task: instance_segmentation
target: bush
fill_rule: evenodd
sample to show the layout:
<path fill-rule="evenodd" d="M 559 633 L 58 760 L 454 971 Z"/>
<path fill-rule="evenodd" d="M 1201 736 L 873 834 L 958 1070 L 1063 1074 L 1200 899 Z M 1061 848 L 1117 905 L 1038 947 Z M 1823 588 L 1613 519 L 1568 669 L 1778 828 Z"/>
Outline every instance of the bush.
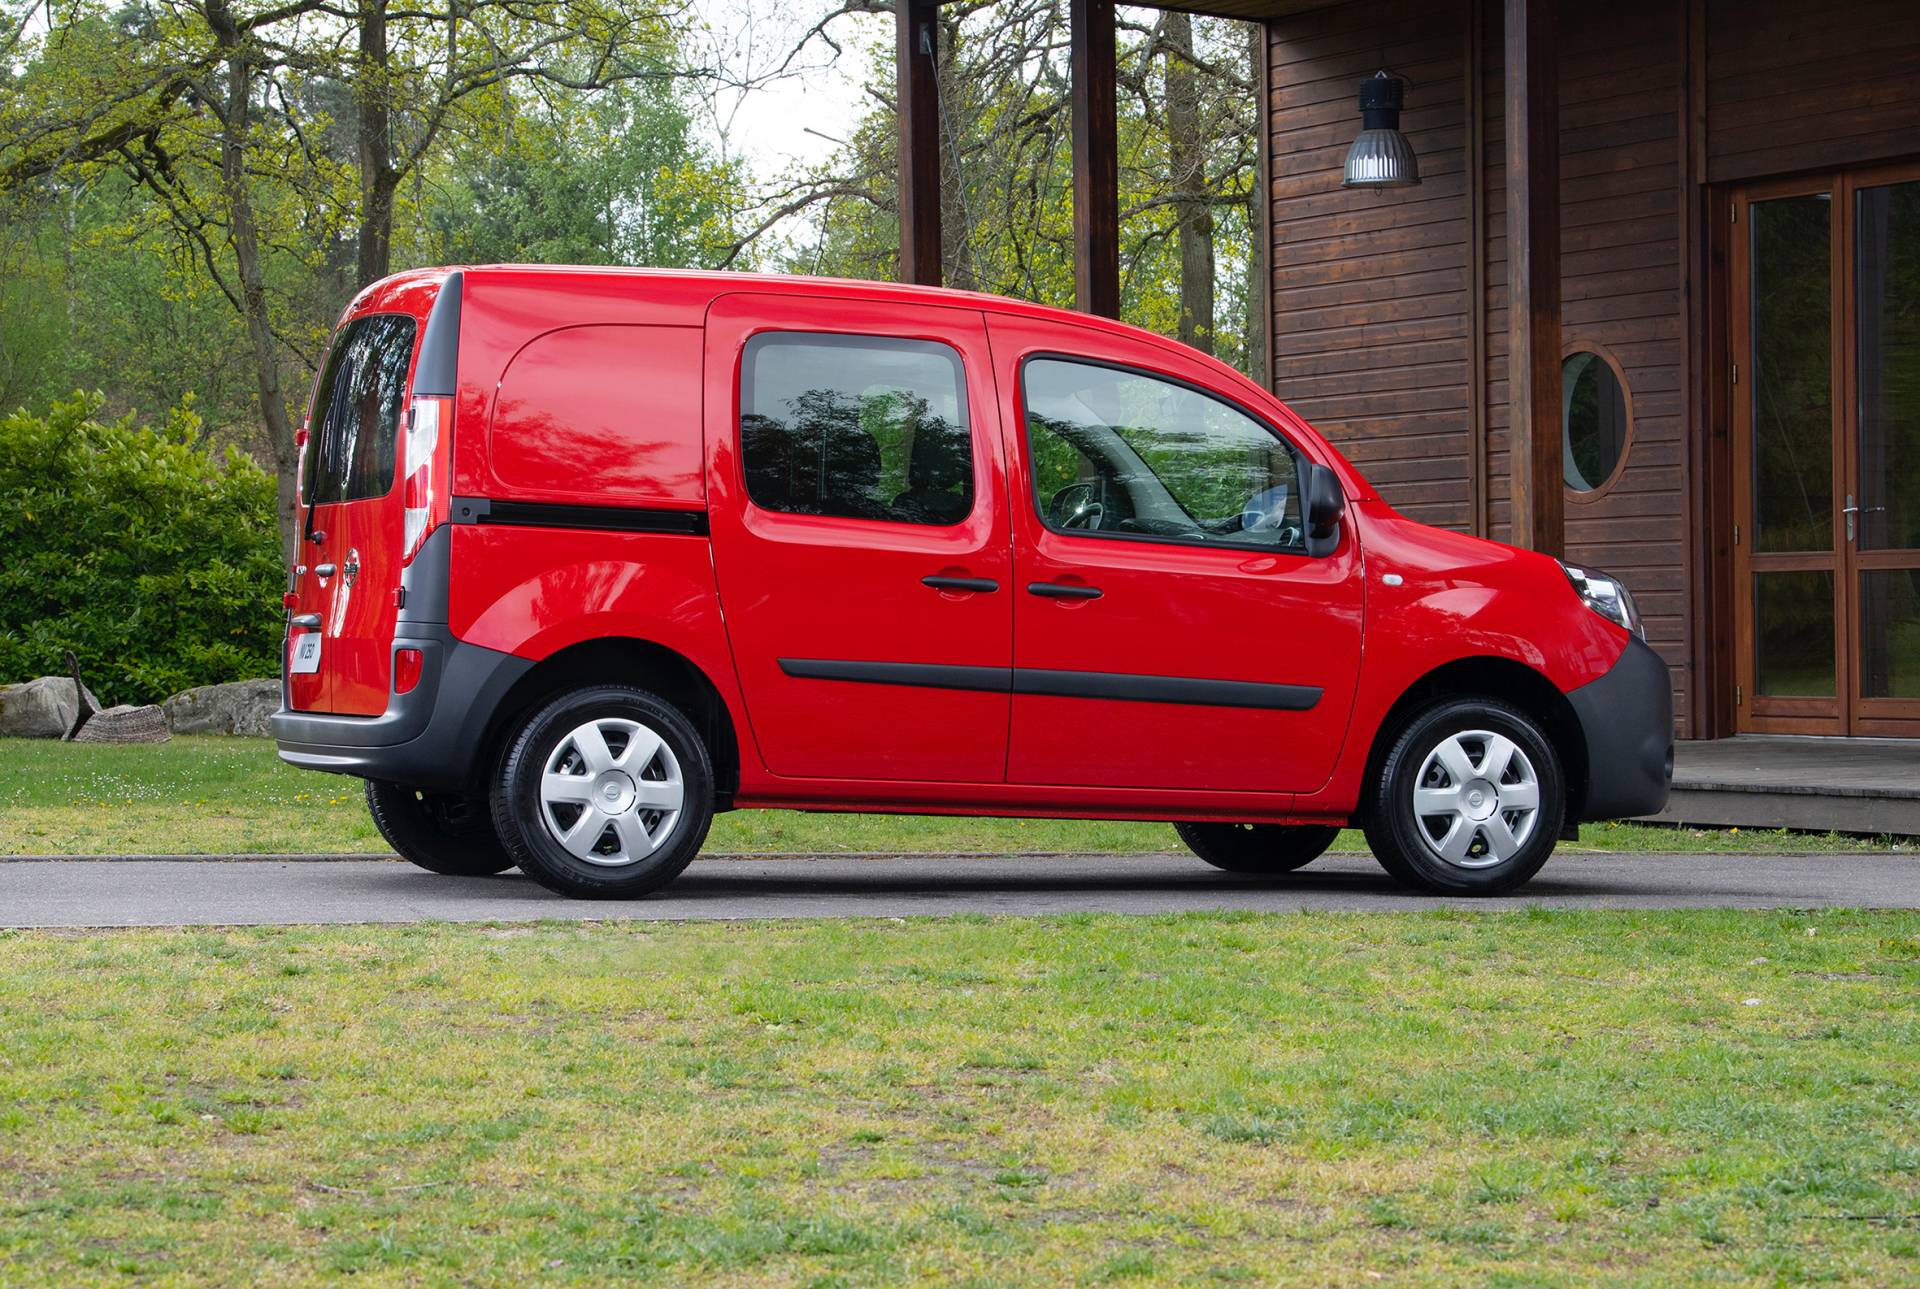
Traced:
<path fill-rule="evenodd" d="M 200 420 L 188 404 L 174 410 L 160 429 L 95 420 L 99 401 L 79 396 L 38 418 L 21 410 L 0 421 L 0 681 L 63 671 L 63 649 L 74 650 L 88 684 L 104 702 L 152 702 L 190 686 L 277 674 L 283 624 L 274 477 L 233 447 L 217 453 L 199 441 Z"/>

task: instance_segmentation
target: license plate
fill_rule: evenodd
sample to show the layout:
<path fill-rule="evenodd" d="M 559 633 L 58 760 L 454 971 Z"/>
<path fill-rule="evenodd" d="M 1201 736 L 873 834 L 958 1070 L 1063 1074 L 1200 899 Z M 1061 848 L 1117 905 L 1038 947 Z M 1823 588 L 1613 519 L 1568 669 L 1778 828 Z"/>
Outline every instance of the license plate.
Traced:
<path fill-rule="evenodd" d="M 307 632 L 294 638 L 289 666 L 289 674 L 312 674 L 318 671 L 320 663 L 322 635 L 318 632 Z"/>

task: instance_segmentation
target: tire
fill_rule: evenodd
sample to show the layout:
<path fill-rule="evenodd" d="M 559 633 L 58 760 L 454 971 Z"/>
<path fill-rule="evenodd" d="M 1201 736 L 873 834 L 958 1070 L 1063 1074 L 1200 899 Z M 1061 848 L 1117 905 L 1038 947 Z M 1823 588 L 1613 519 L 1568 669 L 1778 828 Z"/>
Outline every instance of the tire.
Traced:
<path fill-rule="evenodd" d="M 486 801 L 455 795 L 430 794 L 402 785 L 368 779 L 365 796 L 371 818 L 384 839 L 403 858 L 427 871 L 450 876 L 480 876 L 496 874 L 513 867 L 515 862 L 503 848 Z"/>
<path fill-rule="evenodd" d="M 1545 864 L 1557 842 L 1566 810 L 1564 777 L 1552 744 L 1534 720 L 1516 708 L 1489 698 L 1454 698 L 1420 711 L 1397 735 L 1380 767 L 1364 826 L 1369 845 L 1384 869 L 1403 884 L 1432 893 L 1478 896 L 1503 894 L 1522 886 Z"/>
<path fill-rule="evenodd" d="M 1278 875 L 1295 871 L 1321 856 L 1339 833 L 1338 827 L 1314 825 L 1269 825 L 1204 822 L 1175 823 L 1175 831 L 1194 854 L 1213 866 L 1229 872 L 1252 875 Z"/>
<path fill-rule="evenodd" d="M 682 712 L 652 693 L 625 685 L 597 685 L 565 692 L 527 717 L 510 740 L 492 796 L 493 819 L 507 851 L 527 875 L 551 889 L 576 898 L 635 898 L 655 891 L 676 877 L 699 851 L 713 815 L 713 777 L 708 750 Z"/>

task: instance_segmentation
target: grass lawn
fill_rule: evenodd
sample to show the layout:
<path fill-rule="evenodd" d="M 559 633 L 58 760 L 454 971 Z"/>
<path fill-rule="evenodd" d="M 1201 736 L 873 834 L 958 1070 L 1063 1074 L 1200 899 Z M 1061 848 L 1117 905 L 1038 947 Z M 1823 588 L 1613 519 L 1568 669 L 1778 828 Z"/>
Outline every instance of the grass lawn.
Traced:
<path fill-rule="evenodd" d="M 790 923 L 0 934 L 0 1281 L 248 1285 L 356 1274 L 370 1283 L 596 1282 L 625 1277 L 662 1284 L 1095 1283 L 1913 1283 L 1920 1251 L 1920 915 L 1534 912 Z"/>
<path fill-rule="evenodd" d="M 358 780 L 294 769 L 277 760 L 270 740 L 186 736 L 161 745 L 111 746 L 0 739 L 0 855 L 179 853 L 385 852 L 386 848 L 367 816 Z M 809 814 L 789 811 L 738 811 L 716 818 L 707 846 L 708 852 L 856 852 L 1159 851 L 1182 849 L 1170 827 L 1148 823 Z M 1563 850 L 1760 852 L 1900 849 L 1911 843 L 1842 836 L 1604 824 L 1584 826 L 1579 843 L 1562 843 Z M 1358 832 L 1347 832 L 1334 848 L 1362 852 L 1366 845 Z"/>

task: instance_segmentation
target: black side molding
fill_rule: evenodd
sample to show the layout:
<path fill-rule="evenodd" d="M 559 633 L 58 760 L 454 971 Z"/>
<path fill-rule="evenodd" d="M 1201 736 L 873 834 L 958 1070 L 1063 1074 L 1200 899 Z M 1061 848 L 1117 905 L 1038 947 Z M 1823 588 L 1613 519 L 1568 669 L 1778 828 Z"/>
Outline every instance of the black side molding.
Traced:
<path fill-rule="evenodd" d="M 1323 693 L 1319 687 L 1197 678 L 1037 669 L 1015 669 L 1013 675 L 1014 692 L 1023 694 L 1187 705 L 1301 711 L 1315 708 Z"/>
<path fill-rule="evenodd" d="M 1146 675 L 958 665 L 781 658 L 778 665 L 791 677 L 862 683 L 1184 705 L 1303 711 L 1315 707 L 1323 694 L 1320 687 Z"/>
<path fill-rule="evenodd" d="M 980 666 L 781 658 L 778 663 L 784 673 L 793 677 L 972 691 L 1009 692 L 1011 684 L 1011 669 Z"/>
<path fill-rule="evenodd" d="M 706 512 L 653 507 L 616 507 L 507 501 L 456 496 L 451 502 L 452 519 L 455 524 L 509 525 L 704 536 L 710 531 Z"/>

